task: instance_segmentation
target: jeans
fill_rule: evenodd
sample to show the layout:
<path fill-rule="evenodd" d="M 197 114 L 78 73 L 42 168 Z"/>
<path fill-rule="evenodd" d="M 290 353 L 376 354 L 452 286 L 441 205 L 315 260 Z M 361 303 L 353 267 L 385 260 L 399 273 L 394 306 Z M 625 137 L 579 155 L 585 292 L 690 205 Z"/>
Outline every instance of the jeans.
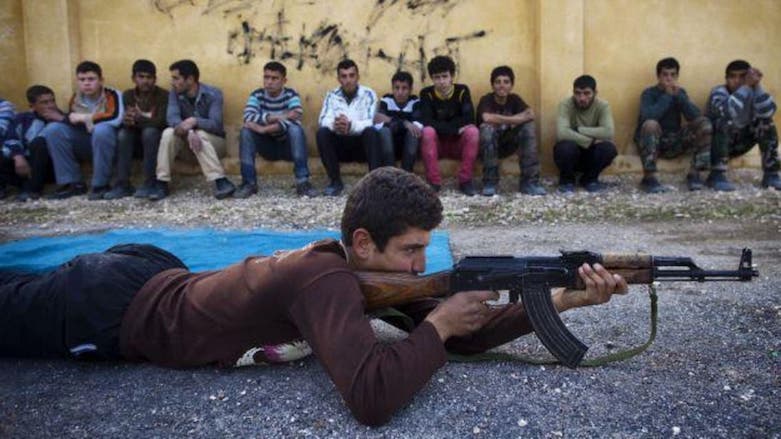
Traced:
<path fill-rule="evenodd" d="M 93 133 L 89 133 L 81 126 L 75 126 L 61 122 L 53 122 L 46 126 L 41 134 L 46 139 L 47 147 L 53 163 L 57 184 L 61 185 L 82 182 L 82 176 L 78 160 L 86 160 L 91 157 L 93 165 L 92 187 L 101 187 L 109 184 L 117 148 L 117 128 L 105 122 L 94 125 Z"/>
<path fill-rule="evenodd" d="M 307 181 L 310 175 L 308 167 L 308 153 L 305 134 L 303 128 L 296 124 L 289 124 L 285 138 L 278 138 L 268 134 L 261 134 L 244 127 L 240 132 L 240 148 L 239 153 L 241 166 L 242 184 L 257 185 L 257 176 L 255 166 L 255 153 L 267 160 L 274 161 L 280 160 L 293 161 L 294 165 L 294 175 L 298 184 Z"/>
<path fill-rule="evenodd" d="M 429 126 L 423 128 L 421 144 L 421 154 L 428 182 L 432 184 L 441 185 L 442 178 L 439 169 L 438 160 L 440 156 L 462 160 L 458 173 L 458 182 L 461 184 L 472 181 L 474 164 L 479 152 L 479 131 L 476 125 L 465 125 L 461 135 L 438 135 L 435 129 Z"/>
<path fill-rule="evenodd" d="M 394 151 L 394 158 L 401 158 L 402 169 L 412 173 L 417 156 L 420 140 L 416 137 L 403 125 L 398 125 L 401 127 L 395 130 L 391 127 L 385 126 L 380 129 L 378 134 L 383 151 Z"/>

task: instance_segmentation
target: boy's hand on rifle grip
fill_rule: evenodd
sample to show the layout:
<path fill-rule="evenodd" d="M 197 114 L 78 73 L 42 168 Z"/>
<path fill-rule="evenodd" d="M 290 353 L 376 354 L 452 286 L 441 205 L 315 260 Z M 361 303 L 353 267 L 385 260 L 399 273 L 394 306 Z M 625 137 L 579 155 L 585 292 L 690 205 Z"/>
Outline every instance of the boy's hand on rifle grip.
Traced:
<path fill-rule="evenodd" d="M 478 330 L 485 324 L 490 308 L 484 301 L 499 299 L 499 293 L 492 291 L 465 291 L 453 295 L 441 303 L 424 319 L 433 324 L 443 342 L 452 336 L 461 336 L 470 334 Z"/>

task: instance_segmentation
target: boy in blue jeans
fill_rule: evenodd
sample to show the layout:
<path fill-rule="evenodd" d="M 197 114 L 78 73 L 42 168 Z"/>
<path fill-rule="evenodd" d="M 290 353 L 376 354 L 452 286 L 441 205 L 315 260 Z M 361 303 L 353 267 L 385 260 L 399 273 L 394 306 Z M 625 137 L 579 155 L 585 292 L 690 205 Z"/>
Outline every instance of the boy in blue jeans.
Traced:
<path fill-rule="evenodd" d="M 261 155 L 264 159 L 273 161 L 280 160 L 293 161 L 296 184 L 296 191 L 298 195 L 314 197 L 316 192 L 309 182 L 308 155 L 304 131 L 301 125 L 303 111 L 298 93 L 294 89 L 285 87 L 286 81 L 286 67 L 280 63 L 273 61 L 266 64 L 263 69 L 263 88 L 251 92 L 244 110 L 244 125 L 240 133 L 240 155 L 242 184 L 234 194 L 234 198 L 246 198 L 257 193 L 257 178 L 255 166 L 255 153 Z"/>

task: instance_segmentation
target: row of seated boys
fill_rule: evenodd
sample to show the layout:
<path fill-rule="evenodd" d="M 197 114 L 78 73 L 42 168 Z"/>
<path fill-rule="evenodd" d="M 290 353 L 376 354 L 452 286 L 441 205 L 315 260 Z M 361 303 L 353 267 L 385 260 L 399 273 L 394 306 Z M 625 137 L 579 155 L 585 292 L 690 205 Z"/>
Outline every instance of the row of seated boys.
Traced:
<path fill-rule="evenodd" d="M 134 87 L 122 93 L 104 84 L 100 65 L 87 60 L 76 67 L 77 92 L 71 97 L 66 114 L 58 109 L 52 89 L 37 84 L 26 91 L 31 111 L 15 114 L 11 103 L 0 99 L 0 138 L 3 144 L 0 167 L 0 194 L 5 198 L 7 184 L 20 185 L 19 201 L 40 197 L 48 174 L 53 173 L 59 188 L 47 197 L 59 199 L 87 193 L 78 161 L 92 160 L 93 171 L 89 200 L 135 197 L 159 200 L 168 196 L 174 158 L 196 160 L 207 180 L 214 183 L 215 198 L 246 198 L 257 193 L 256 154 L 268 160 L 292 160 L 297 194 L 311 197 L 319 194 L 309 181 L 308 154 L 302 121 L 303 111 L 299 94 L 287 85 L 286 66 L 273 60 L 263 67 L 263 87 L 251 92 L 244 109 L 239 150 L 242 183 L 237 188 L 226 176 L 220 159 L 226 155 L 222 91 L 200 81 L 198 66 L 189 59 L 170 64 L 171 91 L 156 86 L 156 66 L 149 60 L 137 60 L 131 68 Z M 342 60 L 337 67 L 338 86 L 327 93 L 319 116 L 316 143 L 329 183 L 322 194 L 335 197 L 343 191 L 339 162 L 354 161 L 367 162 L 369 170 L 399 163 L 410 172 L 420 156 L 428 183 L 438 192 L 443 184 L 438 162 L 441 156 L 460 160 L 457 176 L 459 191 L 470 196 L 477 194 L 472 178 L 476 159 L 483 159 L 483 196 L 496 195 L 500 159 L 517 153 L 520 169 L 519 192 L 541 196 L 547 192 L 541 184 L 534 110 L 513 90 L 515 75 L 509 66 L 494 67 L 490 76 L 492 91 L 480 99 L 475 113 L 469 87 L 454 81 L 456 66 L 450 57 L 436 56 L 426 66 L 433 85 L 421 89 L 419 97 L 412 94 L 413 77 L 400 70 L 391 79 L 392 92 L 379 99 L 372 89 L 360 84 L 359 68 L 351 59 Z M 678 83 L 679 65 L 675 58 L 664 58 L 656 66 L 658 83 L 643 90 L 635 138 L 645 171 L 640 187 L 649 194 L 669 190 L 655 178 L 657 158 L 673 158 L 689 152 L 693 159 L 685 180 L 690 191 L 708 186 L 718 191 L 735 190 L 726 176 L 728 159 L 742 154 L 759 143 L 763 169 L 762 186 L 780 189 L 777 131 L 772 119 L 777 105 L 761 86 L 762 72 L 740 59 L 728 64 L 725 84 L 712 88 L 704 115 Z M 574 80 L 573 95 L 560 102 L 556 125 L 557 140 L 552 153 L 560 173 L 558 191 L 573 192 L 577 182 L 591 193 L 605 189 L 598 177 L 617 155 L 610 104 L 597 97 L 596 79 L 586 74 Z M 129 184 L 133 152 L 142 150 L 144 182 L 137 190 Z M 699 174 L 710 171 L 704 183 Z"/>

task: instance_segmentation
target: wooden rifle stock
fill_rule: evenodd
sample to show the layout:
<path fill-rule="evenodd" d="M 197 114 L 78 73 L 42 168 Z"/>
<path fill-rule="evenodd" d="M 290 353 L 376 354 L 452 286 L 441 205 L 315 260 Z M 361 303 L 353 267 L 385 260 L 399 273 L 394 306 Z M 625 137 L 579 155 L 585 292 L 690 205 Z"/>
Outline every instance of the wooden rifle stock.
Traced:
<path fill-rule="evenodd" d="M 356 272 L 363 293 L 365 297 L 368 311 L 382 308 L 395 306 L 410 302 L 416 299 L 444 296 L 450 294 L 450 270 L 426 275 L 416 275 L 408 273 L 380 272 Z"/>
<path fill-rule="evenodd" d="M 607 253 L 602 255 L 602 260 L 601 264 L 611 273 L 620 275 L 626 280 L 628 284 L 649 284 L 653 282 L 653 257 L 645 254 L 621 254 Z M 585 285 L 579 275 L 576 279 L 575 289 L 585 289 Z"/>

